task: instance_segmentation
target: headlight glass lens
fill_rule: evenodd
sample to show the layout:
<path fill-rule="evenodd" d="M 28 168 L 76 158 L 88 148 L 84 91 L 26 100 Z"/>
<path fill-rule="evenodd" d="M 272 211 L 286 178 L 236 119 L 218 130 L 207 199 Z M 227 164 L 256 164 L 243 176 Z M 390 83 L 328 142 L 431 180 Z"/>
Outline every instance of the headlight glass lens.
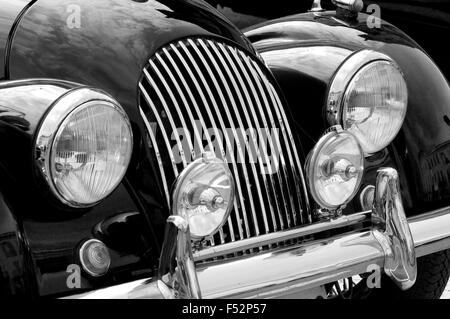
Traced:
<path fill-rule="evenodd" d="M 126 171 L 132 153 L 132 133 L 128 119 L 121 108 L 111 103 L 99 101 L 92 101 L 79 106 L 70 113 L 59 127 L 54 139 L 49 163 L 51 178 L 57 191 L 67 202 L 78 205 L 91 205 L 101 200 L 110 194 L 121 181 Z"/>
<path fill-rule="evenodd" d="M 191 235 L 193 239 L 201 239 L 208 236 L 214 235 L 218 230 L 226 221 L 233 206 L 234 198 L 234 180 L 226 164 L 220 160 L 215 158 L 211 159 L 201 159 L 197 160 L 190 164 L 181 175 L 177 182 L 174 194 L 174 204 L 176 207 L 176 212 L 188 220 Z"/>
<path fill-rule="evenodd" d="M 320 206 L 332 210 L 338 208 L 352 199 L 356 193 L 360 185 L 364 169 L 364 157 L 363 152 L 356 139 L 351 133 L 345 131 L 328 133 L 320 140 L 308 158 L 307 166 L 308 180 L 313 197 Z"/>
<path fill-rule="evenodd" d="M 388 61 L 376 61 L 367 65 L 357 72 L 349 84 L 344 95 L 342 114 L 342 120 L 343 128 L 354 134 L 359 141 L 365 153 L 368 154 L 374 153 L 386 147 L 395 137 L 399 131 L 402 125 L 406 114 L 407 104 L 407 86 L 402 74 L 394 64 Z"/>

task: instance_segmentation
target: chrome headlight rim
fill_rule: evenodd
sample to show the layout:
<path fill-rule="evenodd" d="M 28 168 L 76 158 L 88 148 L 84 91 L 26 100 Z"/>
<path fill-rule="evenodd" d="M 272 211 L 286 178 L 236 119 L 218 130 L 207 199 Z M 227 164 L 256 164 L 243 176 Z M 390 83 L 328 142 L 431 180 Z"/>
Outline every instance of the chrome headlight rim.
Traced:
<path fill-rule="evenodd" d="M 232 198 L 230 200 L 231 204 L 227 208 L 227 210 L 221 223 L 217 225 L 213 231 L 209 235 L 205 236 L 197 236 L 190 231 L 190 236 L 191 240 L 198 242 L 203 240 L 208 237 L 214 236 L 224 225 L 227 221 L 234 206 L 234 200 L 236 188 L 234 177 L 224 161 L 219 158 L 215 157 L 213 153 L 209 152 L 204 152 L 201 157 L 197 159 L 192 162 L 184 169 L 181 172 L 177 177 L 172 187 L 171 192 L 171 197 L 170 210 L 173 215 L 179 215 L 184 218 L 189 222 L 188 216 L 179 213 L 177 209 L 177 202 L 180 196 L 184 182 L 199 165 L 204 165 L 213 162 L 219 164 L 223 164 L 226 169 L 224 170 L 230 182 L 230 193 L 232 194 Z"/>
<path fill-rule="evenodd" d="M 354 53 L 345 60 L 335 73 L 332 79 L 327 93 L 326 110 L 327 123 L 332 126 L 337 125 L 342 125 L 343 103 L 346 91 L 352 80 L 361 69 L 370 64 L 379 61 L 385 61 L 390 63 L 393 65 L 403 74 L 395 61 L 387 55 L 376 51 L 364 49 Z"/>
<path fill-rule="evenodd" d="M 345 130 L 344 119 L 344 102 L 348 92 L 348 89 L 357 75 L 365 68 L 377 63 L 386 63 L 390 66 L 396 69 L 406 84 L 406 80 L 403 72 L 396 62 L 389 56 L 381 52 L 365 49 L 363 49 L 352 54 L 343 62 L 334 75 L 328 88 L 325 111 L 328 124 L 332 126 L 341 125 Z M 366 157 L 377 152 L 363 150 Z M 401 129 L 401 124 L 397 131 L 393 136 L 395 137 Z M 406 108 L 402 120 L 400 121 L 403 122 L 406 115 Z M 381 149 L 385 148 L 388 144 L 380 148 Z M 406 97 L 406 106 L 407 108 L 407 95 Z"/>
<path fill-rule="evenodd" d="M 116 100 L 104 92 L 98 89 L 87 87 L 80 87 L 68 91 L 56 100 L 52 104 L 42 118 L 35 135 L 34 144 L 34 153 L 35 165 L 39 173 L 40 177 L 44 179 L 52 194 L 63 204 L 71 208 L 80 209 L 93 207 L 103 200 L 104 198 L 92 203 L 81 203 L 69 200 L 60 193 L 53 180 L 51 166 L 52 162 L 51 158 L 54 151 L 56 138 L 60 130 L 72 114 L 81 110 L 94 104 L 101 104 L 112 108 L 119 113 L 124 119 L 130 133 L 131 150 L 127 159 L 128 165 L 131 158 L 133 147 L 133 133 L 129 119 L 127 114 Z M 114 191 L 123 179 L 119 179 L 108 195 Z"/>
<path fill-rule="evenodd" d="M 362 156 L 362 163 L 361 171 L 364 172 L 364 153 L 356 137 L 350 132 L 343 130 L 340 125 L 334 126 L 322 136 L 308 155 L 306 162 L 305 169 L 307 178 L 308 188 L 314 200 L 319 206 L 320 208 L 329 210 L 330 211 L 337 211 L 345 206 L 354 199 L 360 189 L 362 182 L 364 174 L 359 174 L 353 191 L 346 200 L 342 201 L 342 203 L 338 205 L 332 205 L 322 200 L 318 194 L 313 182 L 315 169 L 313 165 L 321 154 L 321 150 L 325 147 L 330 140 L 340 134 L 347 134 L 351 136 L 355 139 L 359 152 Z"/>

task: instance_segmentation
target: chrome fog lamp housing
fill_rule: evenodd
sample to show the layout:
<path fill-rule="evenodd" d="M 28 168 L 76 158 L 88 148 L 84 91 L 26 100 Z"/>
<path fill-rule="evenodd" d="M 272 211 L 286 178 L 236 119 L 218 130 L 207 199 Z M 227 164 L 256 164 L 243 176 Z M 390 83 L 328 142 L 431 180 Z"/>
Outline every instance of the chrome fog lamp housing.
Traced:
<path fill-rule="evenodd" d="M 350 56 L 341 66 L 336 73 L 330 85 L 326 107 L 328 122 L 332 125 L 340 125 L 355 135 L 367 156 L 377 152 L 386 147 L 396 137 L 402 126 L 406 115 L 408 100 L 407 84 L 399 67 L 390 57 L 382 53 L 370 50 L 361 50 Z"/>
<path fill-rule="evenodd" d="M 189 164 L 181 173 L 175 182 L 172 194 L 172 214 L 181 216 L 188 221 L 191 238 L 194 240 L 200 240 L 208 236 L 214 235 L 225 223 L 233 207 L 234 199 L 235 186 L 233 177 L 227 165 L 221 160 L 206 152 L 202 157 Z"/>
<path fill-rule="evenodd" d="M 321 138 L 315 147 L 310 153 L 307 158 L 306 171 L 309 188 L 314 199 L 320 207 L 331 211 L 336 210 L 348 203 L 355 195 L 359 189 L 364 171 L 364 154 L 356 138 L 349 131 L 343 131 L 340 127 L 336 127 Z"/>
<path fill-rule="evenodd" d="M 98 90 L 87 88 L 79 88 L 70 91 L 55 101 L 43 119 L 37 131 L 35 142 L 35 158 L 38 169 L 48 184 L 51 191 L 60 201 L 69 206 L 76 208 L 89 207 L 94 205 L 109 195 L 120 183 L 128 167 L 132 152 L 132 146 L 133 140 L 131 126 L 127 115 L 118 102 L 106 94 Z"/>

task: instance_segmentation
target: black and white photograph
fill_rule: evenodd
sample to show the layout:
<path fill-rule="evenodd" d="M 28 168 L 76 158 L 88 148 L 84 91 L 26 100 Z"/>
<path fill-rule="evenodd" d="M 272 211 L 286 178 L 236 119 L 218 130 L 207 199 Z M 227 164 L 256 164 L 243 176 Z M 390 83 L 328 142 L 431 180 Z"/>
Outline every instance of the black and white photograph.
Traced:
<path fill-rule="evenodd" d="M 159 299 L 154 308 L 168 309 L 180 318 L 266 316 L 288 299 L 368 300 L 376 305 L 384 301 L 412 299 L 450 299 L 450 20 L 450 0 L 271 0 L 0 0 L 0 300 L 72 302 L 76 299 Z M 162 299 L 181 299 L 175 305 Z"/>

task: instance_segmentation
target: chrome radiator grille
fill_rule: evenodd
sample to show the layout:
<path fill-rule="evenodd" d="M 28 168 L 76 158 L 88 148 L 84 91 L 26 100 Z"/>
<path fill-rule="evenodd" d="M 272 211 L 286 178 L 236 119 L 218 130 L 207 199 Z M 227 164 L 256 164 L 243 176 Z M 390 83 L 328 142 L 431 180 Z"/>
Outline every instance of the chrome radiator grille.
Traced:
<path fill-rule="evenodd" d="M 265 70 L 249 55 L 237 48 L 216 40 L 197 38 L 192 38 L 168 44 L 155 54 L 144 69 L 139 85 L 140 112 L 148 130 L 150 143 L 158 163 L 162 183 L 168 202 L 170 186 L 182 169 L 207 149 L 215 149 L 217 155 L 227 161 L 236 183 L 236 196 L 233 210 L 228 221 L 216 236 L 208 239 L 210 245 L 216 245 L 287 229 L 310 222 L 305 203 L 305 186 L 298 154 L 289 124 L 280 99 Z M 270 162 L 275 164 L 272 168 L 266 164 Z"/>

